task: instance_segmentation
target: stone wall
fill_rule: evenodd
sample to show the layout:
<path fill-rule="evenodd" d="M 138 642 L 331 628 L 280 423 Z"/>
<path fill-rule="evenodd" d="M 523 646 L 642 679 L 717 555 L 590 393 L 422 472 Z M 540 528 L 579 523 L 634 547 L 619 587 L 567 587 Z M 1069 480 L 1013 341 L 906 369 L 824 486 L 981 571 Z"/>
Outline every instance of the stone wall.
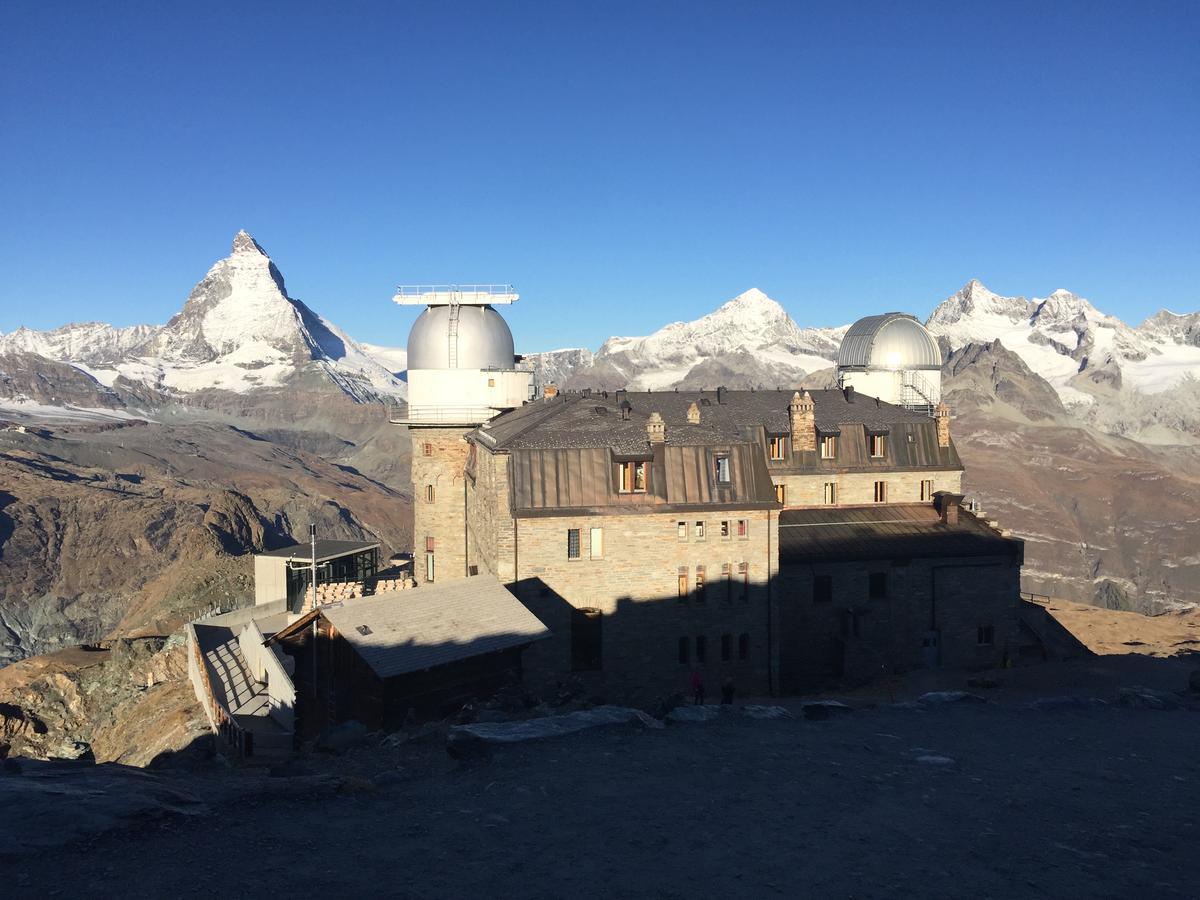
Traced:
<path fill-rule="evenodd" d="M 504 454 L 493 454 L 481 448 L 477 452 L 474 479 L 468 477 L 466 486 L 467 500 L 468 567 L 476 567 L 478 572 L 494 574 L 502 583 L 510 583 L 515 580 L 513 553 L 513 538 L 514 526 L 509 504 L 508 456 Z"/>
<path fill-rule="evenodd" d="M 781 690 L 793 691 L 838 677 L 860 681 L 935 664 L 950 668 L 978 668 L 998 666 L 1015 655 L 1019 639 L 1018 613 L 1020 565 L 1004 556 L 990 558 L 914 560 L 900 566 L 889 561 L 832 563 L 784 567 L 776 591 Z M 833 596 L 829 601 L 814 600 L 814 577 L 830 576 Z M 870 573 L 882 573 L 886 579 L 886 597 L 870 598 Z M 931 630 L 936 630 L 939 646 L 931 659 L 924 642 Z M 980 628 L 991 626 L 991 644 L 980 644 Z"/>
<path fill-rule="evenodd" d="M 874 486 L 876 481 L 887 481 L 887 503 L 913 503 L 922 501 L 920 485 L 922 480 L 933 480 L 933 491 L 946 490 L 961 494 L 962 471 L 923 471 L 901 472 L 881 470 L 877 473 L 856 473 L 801 475 L 783 475 L 772 473 L 773 483 L 786 486 L 785 502 L 787 506 L 811 506 L 824 505 L 824 484 L 831 481 L 838 485 L 838 505 L 874 504 Z"/>
<path fill-rule="evenodd" d="M 433 538 L 436 582 L 466 577 L 466 546 L 464 472 L 469 446 L 464 438 L 465 430 L 461 428 L 410 427 L 412 442 L 412 464 L 414 531 L 414 576 L 420 584 L 427 580 L 426 563 L 427 539 Z M 427 489 L 433 486 L 433 501 L 428 500 Z M 430 455 L 424 453 L 428 443 Z"/>
<path fill-rule="evenodd" d="M 571 636 L 575 609 L 589 608 L 601 611 L 602 672 L 573 672 L 592 690 L 630 703 L 689 689 L 692 669 L 699 670 L 712 697 L 726 678 L 732 678 L 739 693 L 769 693 L 768 588 L 778 537 L 778 520 L 775 511 L 757 511 L 560 516 L 517 519 L 515 593 L 554 632 L 554 637 L 531 647 L 524 658 L 529 679 L 543 684 L 564 678 L 573 668 Z M 568 559 L 568 529 L 580 529 L 580 558 Z M 601 528 L 602 554 L 594 559 L 591 552 L 591 528 Z M 702 597 L 696 590 L 697 567 L 704 567 L 705 587 Z M 744 562 L 749 583 L 743 598 L 739 568 Z M 686 571 L 687 595 L 679 597 L 679 575 Z M 703 638 L 706 659 L 698 662 L 696 638 Z M 680 661 L 680 638 L 688 641 L 687 663 Z M 737 520 L 747 521 L 747 537 L 737 537 Z M 729 538 L 720 537 L 720 521 L 729 521 Z M 722 639 L 727 636 L 730 659 L 722 660 Z M 678 522 L 686 522 L 687 539 L 678 538 Z M 696 536 L 697 521 L 705 522 L 703 539 Z M 722 571 L 728 564 L 731 584 L 727 587 Z M 746 659 L 739 654 L 741 640 L 746 641 Z"/>

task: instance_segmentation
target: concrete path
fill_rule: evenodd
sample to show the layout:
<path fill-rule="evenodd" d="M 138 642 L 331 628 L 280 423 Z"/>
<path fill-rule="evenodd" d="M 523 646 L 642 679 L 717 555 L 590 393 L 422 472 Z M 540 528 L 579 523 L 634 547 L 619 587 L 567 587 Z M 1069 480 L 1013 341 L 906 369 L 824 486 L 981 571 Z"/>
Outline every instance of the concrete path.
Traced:
<path fill-rule="evenodd" d="M 217 700 L 243 729 L 259 733 L 284 733 L 282 726 L 269 715 L 270 703 L 266 684 L 253 680 L 233 629 L 221 626 L 204 625 L 197 623 L 195 627 L 199 646 L 204 658 L 213 692 Z"/>

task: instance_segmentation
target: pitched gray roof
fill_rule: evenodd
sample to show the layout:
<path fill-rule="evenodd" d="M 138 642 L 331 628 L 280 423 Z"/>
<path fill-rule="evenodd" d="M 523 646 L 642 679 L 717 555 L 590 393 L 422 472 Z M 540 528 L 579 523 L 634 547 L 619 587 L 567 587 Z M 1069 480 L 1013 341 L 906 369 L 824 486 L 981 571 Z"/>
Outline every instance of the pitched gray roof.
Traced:
<path fill-rule="evenodd" d="M 343 605 L 320 607 L 321 612 L 380 678 L 387 678 L 515 647 L 550 636 L 549 630 L 491 575 L 480 575 L 443 584 L 433 584 L 346 601 Z"/>
<path fill-rule="evenodd" d="M 1023 541 L 1004 537 L 966 510 L 960 510 L 958 524 L 944 524 L 938 511 L 929 504 L 890 504 L 873 506 L 790 509 L 780 513 L 780 565 L 853 560 L 995 556 L 1022 558 Z"/>
<path fill-rule="evenodd" d="M 647 447 L 646 422 L 652 412 L 659 412 L 665 423 L 667 445 L 692 446 L 716 446 L 752 439 L 754 430 L 764 427 L 768 433 L 784 434 L 789 430 L 788 407 L 795 389 L 771 391 L 697 391 L 572 393 L 535 401 L 496 418 L 472 432 L 472 436 L 492 450 L 607 447 L 619 454 L 644 453 Z M 812 390 L 817 430 L 835 433 L 844 425 L 859 424 L 882 431 L 898 423 L 931 423 L 930 417 L 862 395 L 835 390 Z M 699 425 L 687 422 L 687 409 L 695 401 L 701 412 Z M 628 419 L 622 419 L 620 401 L 627 400 L 631 407 Z"/>

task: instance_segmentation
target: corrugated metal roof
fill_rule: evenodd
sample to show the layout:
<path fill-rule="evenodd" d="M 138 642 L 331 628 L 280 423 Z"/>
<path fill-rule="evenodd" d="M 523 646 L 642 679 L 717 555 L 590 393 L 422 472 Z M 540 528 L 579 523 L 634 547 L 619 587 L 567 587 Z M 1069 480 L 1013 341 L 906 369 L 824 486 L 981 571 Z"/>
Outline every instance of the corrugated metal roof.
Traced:
<path fill-rule="evenodd" d="M 339 607 L 320 607 L 320 611 L 379 677 L 387 678 L 523 645 L 549 636 L 550 631 L 493 576 L 481 575 L 440 585 L 435 584 L 348 601 Z"/>
<path fill-rule="evenodd" d="M 896 370 L 918 370 L 941 369 L 942 355 L 936 341 L 914 316 L 897 311 L 878 315 L 865 317 L 855 322 L 846 333 L 839 348 L 837 362 L 838 367 Z"/>
<path fill-rule="evenodd" d="M 780 514 L 780 565 L 853 560 L 995 556 L 1013 556 L 1019 561 L 1023 553 L 1023 541 L 1004 537 L 964 509 L 956 525 L 944 525 L 936 508 L 926 504 L 890 504 L 877 506 L 814 508 L 786 510 Z"/>

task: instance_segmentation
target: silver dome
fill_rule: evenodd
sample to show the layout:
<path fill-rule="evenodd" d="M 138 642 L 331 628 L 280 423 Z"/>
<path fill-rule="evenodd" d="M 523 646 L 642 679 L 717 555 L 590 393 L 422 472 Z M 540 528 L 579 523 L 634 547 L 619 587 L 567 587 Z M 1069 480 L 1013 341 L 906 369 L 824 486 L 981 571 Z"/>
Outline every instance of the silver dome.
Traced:
<path fill-rule="evenodd" d="M 863 318 L 854 323 L 844 336 L 837 355 L 838 368 L 890 370 L 939 370 L 942 365 L 942 354 L 937 342 L 915 317 L 904 313 L 894 312 Z"/>
<path fill-rule="evenodd" d="M 409 369 L 480 369 L 489 368 L 514 369 L 514 341 L 508 326 L 500 314 L 488 305 L 462 305 L 457 307 L 458 317 L 455 347 L 451 346 L 451 306 L 431 306 L 421 313 L 412 326 L 407 345 L 407 365 Z"/>

